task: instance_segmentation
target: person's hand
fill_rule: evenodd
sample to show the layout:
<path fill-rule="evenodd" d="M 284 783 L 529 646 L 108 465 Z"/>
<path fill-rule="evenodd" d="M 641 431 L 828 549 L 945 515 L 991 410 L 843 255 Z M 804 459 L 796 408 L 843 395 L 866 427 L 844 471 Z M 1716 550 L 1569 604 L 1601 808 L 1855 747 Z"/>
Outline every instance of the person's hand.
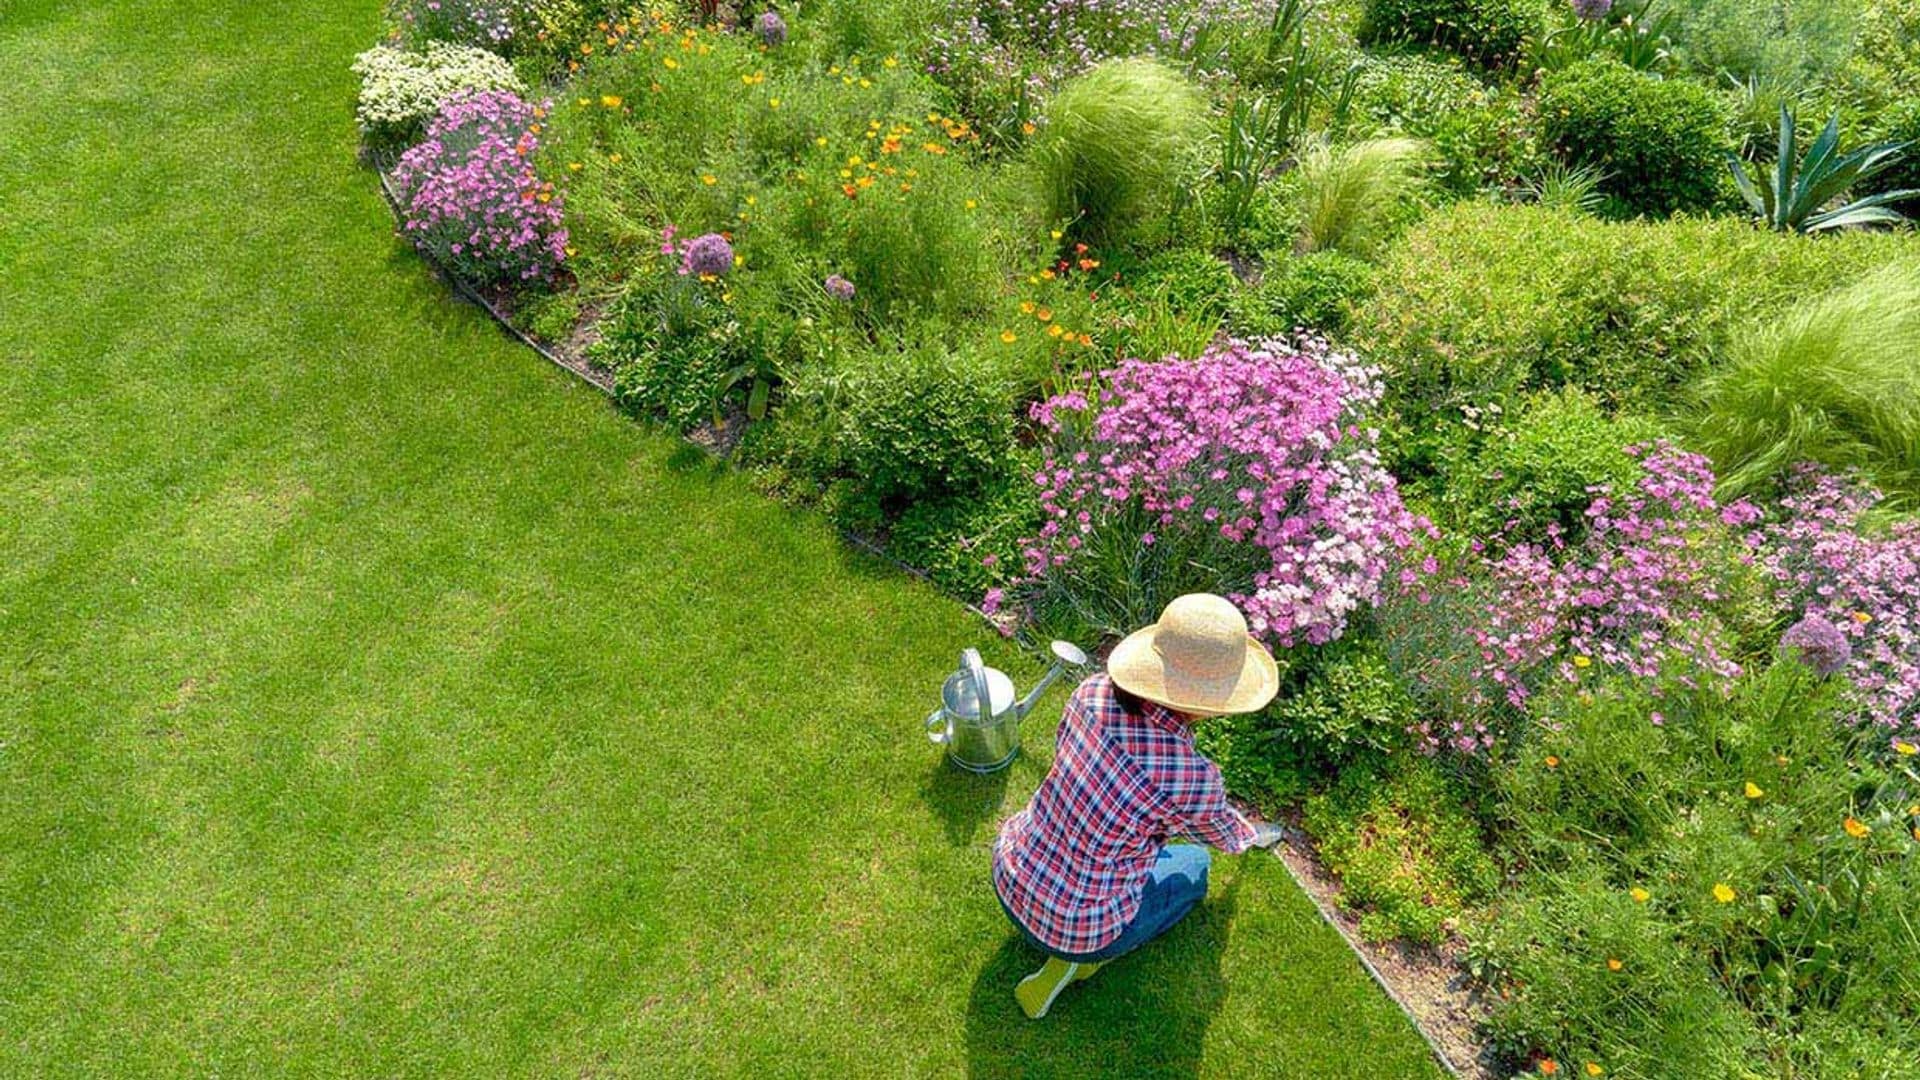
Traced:
<path fill-rule="evenodd" d="M 1252 842 L 1253 847 L 1266 849 L 1274 847 L 1284 839 L 1285 831 L 1281 825 L 1267 822 L 1254 822 L 1253 825 L 1255 836 Z"/>

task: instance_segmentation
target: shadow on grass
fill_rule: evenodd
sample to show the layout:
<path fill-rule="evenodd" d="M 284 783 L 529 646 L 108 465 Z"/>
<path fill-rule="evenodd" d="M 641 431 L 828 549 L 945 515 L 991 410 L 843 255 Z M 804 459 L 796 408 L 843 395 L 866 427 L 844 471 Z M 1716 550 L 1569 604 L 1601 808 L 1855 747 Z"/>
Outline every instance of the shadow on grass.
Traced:
<path fill-rule="evenodd" d="M 921 791 L 922 798 L 945 825 L 949 842 L 957 848 L 971 844 L 982 825 L 997 818 L 1002 812 L 1002 804 L 1010 775 L 1023 759 L 1006 768 L 984 775 L 969 772 L 952 765 L 943 748 L 934 762 Z"/>
<path fill-rule="evenodd" d="M 1227 983 L 1220 969 L 1236 909 L 1239 884 L 1236 877 L 1162 937 L 1106 966 L 1096 976 L 1063 992 L 1045 1019 L 1028 1021 L 1012 997 L 1015 984 L 1045 960 L 1009 925 L 1004 943 L 980 971 L 970 997 L 965 1026 L 969 1077 L 1069 1077 L 1090 1075 L 1184 1077 L 1198 1074 L 1208 1028 L 1226 996 Z"/>

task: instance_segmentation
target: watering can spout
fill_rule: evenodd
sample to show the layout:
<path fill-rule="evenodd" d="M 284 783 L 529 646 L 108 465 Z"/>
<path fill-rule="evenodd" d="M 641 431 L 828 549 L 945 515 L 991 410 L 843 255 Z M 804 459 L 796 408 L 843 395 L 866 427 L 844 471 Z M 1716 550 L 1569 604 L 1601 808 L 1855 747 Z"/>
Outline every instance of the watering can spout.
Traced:
<path fill-rule="evenodd" d="M 1056 639 L 1049 648 L 1057 660 L 1038 683 L 1015 705 L 1015 716 L 1019 719 L 1024 719 L 1051 685 L 1069 669 L 1077 669 L 1089 663 L 1085 652 L 1069 642 Z"/>

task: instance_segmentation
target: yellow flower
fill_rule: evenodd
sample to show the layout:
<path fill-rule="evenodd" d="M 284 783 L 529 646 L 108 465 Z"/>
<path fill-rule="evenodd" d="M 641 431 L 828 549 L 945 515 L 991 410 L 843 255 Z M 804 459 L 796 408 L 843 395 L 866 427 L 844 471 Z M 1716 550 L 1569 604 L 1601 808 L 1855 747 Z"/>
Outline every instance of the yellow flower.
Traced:
<path fill-rule="evenodd" d="M 1760 787 L 1751 781 L 1747 781 L 1744 786 L 1744 793 L 1746 798 L 1753 800 L 1761 798 L 1765 793 Z"/>
<path fill-rule="evenodd" d="M 1010 330 L 1004 330 L 1000 335 L 1000 339 L 1003 343 L 1010 344 L 1014 343 L 1017 339 L 1016 335 Z"/>
<path fill-rule="evenodd" d="M 883 66 L 890 69 L 898 67 L 898 60 L 894 57 L 888 56 L 883 62 Z"/>
<path fill-rule="evenodd" d="M 769 98 L 768 103 L 770 109 L 778 109 L 781 103 L 781 99 L 777 98 Z"/>
<path fill-rule="evenodd" d="M 622 106 L 622 98 L 616 95 L 603 95 L 601 98 L 601 104 L 605 107 L 611 109 L 616 109 Z"/>
<path fill-rule="evenodd" d="M 1618 972 L 1622 970 L 1624 966 L 1622 961 L 1617 958 L 1610 957 L 1606 961 L 1606 965 L 1609 971 L 1614 972 Z"/>
<path fill-rule="evenodd" d="M 582 162 L 570 162 L 568 166 L 569 171 L 576 172 L 580 171 L 583 167 Z"/>
<path fill-rule="evenodd" d="M 1023 134 L 1032 135 L 1037 131 L 1036 125 L 1029 121 L 1023 123 L 1021 127 Z"/>
<path fill-rule="evenodd" d="M 676 58 L 669 56 L 663 60 L 664 66 L 670 70 L 676 69 L 680 66 Z"/>
<path fill-rule="evenodd" d="M 1047 334 L 1051 337 L 1061 337 L 1065 332 L 1062 327 L 1057 324 L 1054 324 L 1048 327 Z"/>
<path fill-rule="evenodd" d="M 614 153 L 608 156 L 611 163 L 617 164 L 623 160 L 623 155 L 619 153 Z"/>
<path fill-rule="evenodd" d="M 869 88 L 873 85 L 870 79 L 862 78 L 858 80 L 860 88 Z"/>
<path fill-rule="evenodd" d="M 1053 314 L 1049 308 L 1042 307 L 1035 313 L 1035 317 L 1042 322 L 1048 322 L 1052 320 Z"/>
<path fill-rule="evenodd" d="M 1898 754 L 1910 756 L 1920 752 L 1920 746 L 1908 740 L 1895 739 L 1891 745 Z"/>
<path fill-rule="evenodd" d="M 967 210 L 972 210 L 977 209 L 977 201 L 973 199 L 966 199 L 964 205 Z"/>
<path fill-rule="evenodd" d="M 814 140 L 817 147 L 825 147 L 828 143 L 827 137 L 819 136 Z"/>
<path fill-rule="evenodd" d="M 1724 883 L 1716 883 L 1712 891 L 1713 897 L 1720 903 L 1724 904 L 1733 902 L 1737 896 L 1736 890 Z"/>
<path fill-rule="evenodd" d="M 1050 238 L 1056 241 L 1060 240 L 1062 238 L 1063 234 L 1061 230 L 1056 229 L 1050 232 Z"/>
<path fill-rule="evenodd" d="M 1031 301 L 1022 301 L 1019 306 L 1023 314 L 1031 314 L 1035 311 L 1036 305 Z"/>
<path fill-rule="evenodd" d="M 585 107 L 591 104 L 591 100 L 583 97 L 577 100 L 577 106 Z"/>
<path fill-rule="evenodd" d="M 1572 662 L 1575 667 L 1584 669 L 1590 666 L 1592 662 L 1590 657 L 1583 655 L 1577 655 L 1573 657 Z"/>
<path fill-rule="evenodd" d="M 1561 763 L 1561 759 L 1555 755 L 1547 755 L 1544 761 L 1545 765 L 1550 769 L 1558 767 Z"/>
<path fill-rule="evenodd" d="M 1636 903 L 1646 903 L 1650 898 L 1650 894 L 1646 889 L 1637 886 L 1630 889 L 1630 895 Z"/>
<path fill-rule="evenodd" d="M 704 186 L 714 186 L 717 182 L 717 178 L 710 174 L 703 174 L 700 179 Z"/>
<path fill-rule="evenodd" d="M 1591 1077 L 1599 1077 L 1603 1075 L 1606 1070 L 1596 1062 L 1590 1061 L 1585 1063 L 1584 1067 L 1587 1074 Z"/>
<path fill-rule="evenodd" d="M 1844 819 L 1843 827 L 1848 835 L 1857 839 L 1866 838 L 1871 832 L 1871 827 L 1849 815 Z"/>
<path fill-rule="evenodd" d="M 1853 612 L 1852 618 L 1857 622 L 1863 625 L 1869 623 L 1873 620 L 1873 616 L 1869 613 L 1864 611 Z"/>
<path fill-rule="evenodd" d="M 1083 332 L 1078 335 L 1077 340 L 1081 346 L 1092 346 L 1092 339 L 1089 334 Z"/>

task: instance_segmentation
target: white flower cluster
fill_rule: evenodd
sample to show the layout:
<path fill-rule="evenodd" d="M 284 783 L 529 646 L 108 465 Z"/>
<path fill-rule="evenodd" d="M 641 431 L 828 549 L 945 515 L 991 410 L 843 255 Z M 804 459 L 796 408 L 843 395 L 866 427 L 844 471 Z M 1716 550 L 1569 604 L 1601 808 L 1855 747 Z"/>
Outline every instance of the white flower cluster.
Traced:
<path fill-rule="evenodd" d="M 503 90 L 525 96 L 526 88 L 507 60 L 484 49 L 432 41 L 422 53 L 382 45 L 359 55 L 351 69 L 363 79 L 355 114 L 363 134 L 371 143 L 388 145 L 412 141 L 443 102 L 459 93 L 477 90 Z"/>

